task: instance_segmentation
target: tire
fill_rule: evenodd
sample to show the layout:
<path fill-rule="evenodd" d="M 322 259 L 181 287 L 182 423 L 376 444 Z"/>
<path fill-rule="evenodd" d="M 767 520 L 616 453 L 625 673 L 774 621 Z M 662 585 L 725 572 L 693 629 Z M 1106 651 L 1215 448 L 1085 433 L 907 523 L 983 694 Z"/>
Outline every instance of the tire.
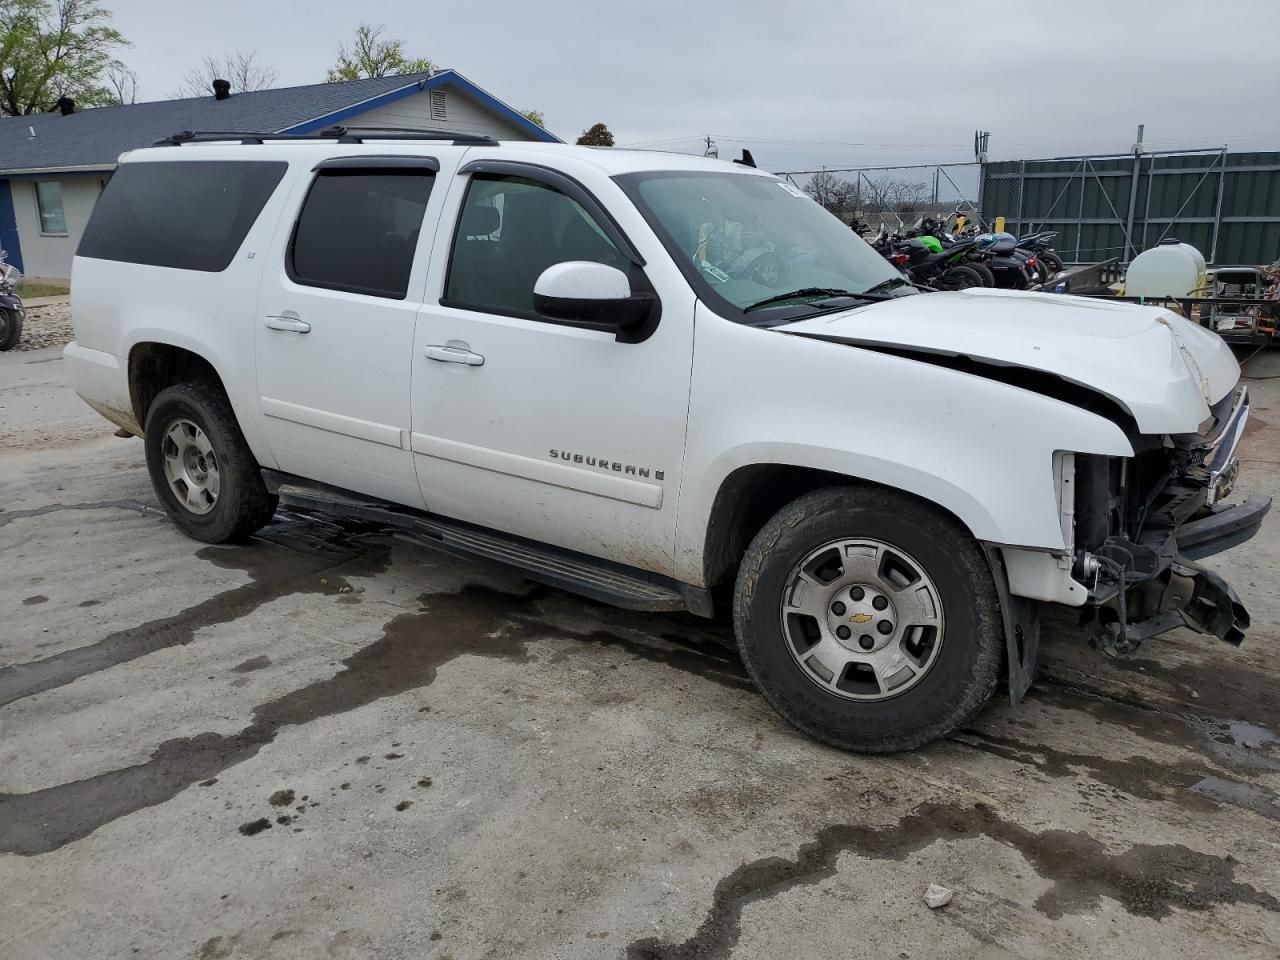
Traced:
<path fill-rule="evenodd" d="M 993 272 L 983 263 L 976 261 L 971 261 L 964 264 L 968 268 L 977 272 L 982 279 L 983 286 L 987 288 L 993 288 L 995 285 L 995 278 Z"/>
<path fill-rule="evenodd" d="M 1004 643 L 999 603 L 989 563 L 971 535 L 944 511 L 896 491 L 849 486 L 823 488 L 793 501 L 767 522 L 748 547 L 739 571 L 734 598 L 735 631 L 744 665 L 763 695 L 781 716 L 804 733 L 833 746 L 856 752 L 885 753 L 911 749 L 948 735 L 974 716 L 993 695 L 1003 660 Z M 864 613 L 853 601 L 867 601 L 851 583 L 864 582 L 873 595 L 877 575 L 862 578 L 851 568 L 857 559 L 840 562 L 846 572 L 828 583 L 821 579 L 830 569 L 816 567 L 813 581 L 802 588 L 815 590 L 810 607 L 830 614 L 841 626 L 814 622 L 820 640 L 797 654 L 791 638 L 810 632 L 805 616 L 796 611 L 810 596 L 793 587 L 802 563 L 830 563 L 828 557 L 869 551 L 874 542 L 883 547 L 873 565 L 879 571 L 890 570 L 899 589 L 904 581 L 912 593 Z M 885 643 L 867 658 L 886 653 L 878 662 L 895 670 L 886 680 L 869 680 L 864 666 L 834 663 L 830 679 L 818 676 L 822 657 L 833 648 L 842 657 L 849 648 L 831 647 L 846 619 L 863 632 L 855 642 Z M 909 603 L 925 608 L 925 592 L 940 611 L 931 650 L 902 646 L 906 637 L 919 629 Z M 902 620 L 890 637 L 881 635 L 876 615 Z M 903 681 L 897 653 L 916 661 L 911 678 Z M 898 564 L 913 564 L 923 579 L 903 580 Z M 850 607 L 834 602 L 826 592 L 839 589 Z"/>
<path fill-rule="evenodd" d="M 146 461 L 155 492 L 176 525 L 188 536 L 211 544 L 243 540 L 269 522 L 276 508 L 277 498 L 267 490 L 254 457 L 248 447 L 223 390 L 207 381 L 174 385 L 160 392 L 149 408 L 144 429 Z"/>
<path fill-rule="evenodd" d="M 1049 272 L 1050 278 L 1060 272 L 1064 269 L 1064 264 L 1060 257 L 1054 252 L 1050 250 L 1046 250 L 1041 252 L 1037 255 L 1039 262 L 1043 263 Z"/>
<path fill-rule="evenodd" d="M 935 286 L 942 290 L 961 290 L 984 286 L 981 274 L 967 265 L 959 265 L 948 268 L 939 278 Z"/>
<path fill-rule="evenodd" d="M 19 343 L 23 328 L 23 317 L 21 312 L 6 308 L 0 308 L 0 351 L 9 351 Z"/>

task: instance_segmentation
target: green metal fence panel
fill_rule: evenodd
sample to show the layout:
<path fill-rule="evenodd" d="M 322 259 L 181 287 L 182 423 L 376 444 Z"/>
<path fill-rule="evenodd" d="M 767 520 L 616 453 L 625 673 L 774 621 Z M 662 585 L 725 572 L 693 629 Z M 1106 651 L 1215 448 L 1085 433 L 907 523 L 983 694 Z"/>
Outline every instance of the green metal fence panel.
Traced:
<path fill-rule="evenodd" d="M 1224 264 L 1262 264 L 1280 260 L 1280 152 L 1233 153 L 1217 149 L 1180 152 L 1148 152 L 1136 160 L 1132 155 L 987 162 L 982 167 L 980 217 L 988 225 L 1002 215 L 1010 232 L 1023 233 L 1035 230 L 1057 230 L 1057 249 L 1069 260 L 1094 261 L 1137 253 L 1172 237 L 1198 247 L 1212 263 Z"/>

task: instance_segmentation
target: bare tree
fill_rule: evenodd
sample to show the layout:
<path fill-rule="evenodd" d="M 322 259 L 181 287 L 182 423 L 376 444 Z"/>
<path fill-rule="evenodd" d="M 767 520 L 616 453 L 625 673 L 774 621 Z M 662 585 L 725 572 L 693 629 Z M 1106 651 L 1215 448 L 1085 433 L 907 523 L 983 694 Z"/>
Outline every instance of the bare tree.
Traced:
<path fill-rule="evenodd" d="M 830 171 L 822 170 L 812 175 L 804 188 L 807 194 L 831 213 L 842 219 L 846 219 L 855 213 L 858 195 L 858 188 L 854 181 L 841 177 Z"/>
<path fill-rule="evenodd" d="M 199 67 L 191 70 L 184 78 L 175 95 L 176 98 L 209 96 L 214 79 L 223 79 L 229 81 L 232 93 L 240 93 L 270 88 L 278 78 L 278 71 L 275 66 L 259 60 L 257 51 L 243 52 L 238 50 L 219 59 L 212 56 L 206 56 Z"/>
<path fill-rule="evenodd" d="M 873 178 L 866 175 L 863 179 L 866 199 L 863 205 L 867 210 L 875 212 L 912 212 L 930 200 L 930 193 L 925 183 L 900 181 L 884 176 Z"/>
<path fill-rule="evenodd" d="M 120 64 L 108 69 L 105 76 L 107 86 L 113 91 L 115 102 L 119 104 L 132 104 L 136 102 L 138 81 L 136 73 L 132 69 Z"/>

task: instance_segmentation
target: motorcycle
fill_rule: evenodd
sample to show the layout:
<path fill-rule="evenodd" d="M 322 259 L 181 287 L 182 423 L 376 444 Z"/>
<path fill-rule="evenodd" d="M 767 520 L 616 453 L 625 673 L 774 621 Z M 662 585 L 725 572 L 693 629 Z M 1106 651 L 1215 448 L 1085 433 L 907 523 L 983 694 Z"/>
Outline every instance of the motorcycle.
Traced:
<path fill-rule="evenodd" d="M 1027 251 L 1018 249 L 1016 238 L 1008 234 L 981 234 L 975 239 L 984 263 L 993 274 L 996 288 L 1025 290 L 1040 280 L 1040 270 L 1037 259 Z"/>
<path fill-rule="evenodd" d="M 25 318 L 25 310 L 23 302 L 15 291 L 20 275 L 16 268 L 6 262 L 7 252 L 0 248 L 0 351 L 7 351 L 16 346 L 20 340 Z"/>
<path fill-rule="evenodd" d="M 1052 244 L 1058 234 L 1054 231 L 1050 231 L 1019 238 L 1017 242 L 1017 248 L 1035 256 L 1040 267 L 1040 282 L 1045 283 L 1064 268 L 1064 263 L 1057 253 L 1053 250 Z"/>
<path fill-rule="evenodd" d="M 890 252 L 889 261 L 899 268 L 912 282 L 938 290 L 960 290 L 984 286 L 983 277 L 965 262 L 976 246 L 976 241 L 968 241 L 945 247 L 934 237 L 928 237 L 933 243 L 927 243 L 925 238 L 911 238 L 899 241 Z"/>

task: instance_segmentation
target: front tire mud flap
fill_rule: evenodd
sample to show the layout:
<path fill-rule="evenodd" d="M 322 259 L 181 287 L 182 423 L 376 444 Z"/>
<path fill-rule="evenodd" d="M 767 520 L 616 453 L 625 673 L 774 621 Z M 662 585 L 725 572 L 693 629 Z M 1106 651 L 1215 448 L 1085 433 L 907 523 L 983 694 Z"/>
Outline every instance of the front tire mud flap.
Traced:
<path fill-rule="evenodd" d="M 1040 635 L 1040 604 L 1036 601 L 1012 596 L 1009 591 L 1007 572 L 998 547 L 983 543 L 982 547 L 988 559 L 994 579 L 1003 620 L 1007 654 L 1009 699 L 1011 706 L 1015 706 L 1022 700 L 1035 679 Z"/>

